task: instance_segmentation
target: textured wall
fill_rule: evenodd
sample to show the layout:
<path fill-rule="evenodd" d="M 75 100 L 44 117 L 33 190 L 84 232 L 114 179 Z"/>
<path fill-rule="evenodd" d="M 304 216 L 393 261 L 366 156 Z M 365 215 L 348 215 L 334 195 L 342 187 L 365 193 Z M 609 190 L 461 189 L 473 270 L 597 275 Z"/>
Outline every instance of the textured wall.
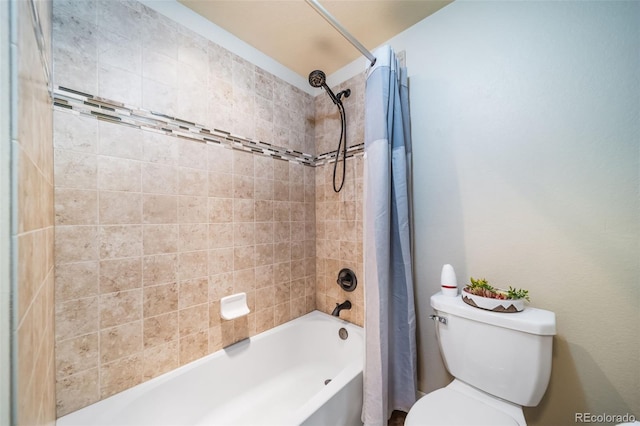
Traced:
<path fill-rule="evenodd" d="M 334 162 L 316 166 L 316 225 L 317 229 L 316 288 L 317 309 L 330 314 L 336 304 L 349 300 L 354 304 L 351 310 L 341 312 L 340 316 L 361 326 L 364 322 L 364 285 L 362 245 L 363 163 L 362 152 L 348 159 L 344 186 L 338 194 L 333 190 L 333 174 Z M 334 94 L 348 88 L 352 91 L 350 97 L 342 99 L 345 107 L 347 120 L 347 145 L 350 147 L 364 143 L 363 125 L 364 113 L 364 75 L 358 75 L 333 88 Z M 323 92 L 315 98 L 316 110 L 316 153 L 321 154 L 336 151 L 341 129 L 339 112 L 329 97 Z M 348 268 L 354 271 L 358 279 L 358 286 L 354 292 L 346 292 L 340 288 L 336 282 L 339 271 L 343 268 Z M 337 175 L 338 187 L 342 174 L 342 163 L 338 163 Z"/>
<path fill-rule="evenodd" d="M 56 241 L 56 359 L 58 416 L 65 414 L 182 365 L 240 339 L 265 330 L 315 309 L 315 169 L 299 164 L 119 125 L 60 109 L 55 111 Z M 54 50 L 55 84 L 227 131 L 303 152 L 314 152 L 313 117 L 314 106 L 312 97 L 135 2 L 54 2 Z M 251 315 L 228 323 L 219 319 L 219 298 L 239 291 L 247 291 Z"/>
<path fill-rule="evenodd" d="M 420 379 L 420 390 L 430 391 L 446 384 L 449 379 L 441 362 L 432 321 L 428 320 L 430 295 L 438 291 L 439 274 L 443 263 L 454 264 L 461 284 L 473 276 L 485 277 L 500 287 L 510 285 L 530 290 L 532 305 L 557 313 L 558 334 L 554 340 L 553 369 L 549 388 L 539 407 L 525 410 L 529 425 L 574 424 L 574 412 L 640 415 L 640 345 L 639 195 L 640 127 L 639 2 L 454 2 L 391 41 L 397 50 L 406 49 L 410 82 L 414 160 L 416 292 L 418 298 Z"/>
<path fill-rule="evenodd" d="M 55 420 L 54 389 L 54 329 L 53 325 L 54 299 L 53 237 L 54 231 L 52 114 L 46 69 L 51 69 L 51 64 L 41 59 L 50 60 L 51 2 L 43 1 L 35 2 L 40 24 L 35 26 L 30 1 L 20 1 L 13 4 L 17 9 L 17 40 L 12 40 L 17 48 L 17 99 L 12 107 L 12 114 L 16 114 L 17 128 L 12 148 L 17 192 L 13 195 L 17 201 L 17 226 L 14 237 L 14 246 L 17 252 L 17 293 L 14 300 L 14 330 L 17 346 L 17 359 L 13 359 L 13 367 L 17 369 L 17 381 L 14 395 L 17 400 L 16 422 L 21 425 L 52 424 Z M 38 42 L 39 35 L 43 36 L 40 46 Z"/>

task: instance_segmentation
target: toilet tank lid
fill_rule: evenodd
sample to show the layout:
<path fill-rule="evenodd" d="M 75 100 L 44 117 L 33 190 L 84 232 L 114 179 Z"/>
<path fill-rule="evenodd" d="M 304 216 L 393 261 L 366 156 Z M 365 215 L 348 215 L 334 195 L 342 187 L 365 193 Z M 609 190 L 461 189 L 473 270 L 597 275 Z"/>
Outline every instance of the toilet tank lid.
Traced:
<path fill-rule="evenodd" d="M 442 295 L 441 291 L 431 297 L 431 306 L 438 311 L 480 322 L 537 335 L 556 335 L 556 324 L 555 313 L 550 311 L 531 307 L 526 307 L 523 311 L 514 313 L 503 313 L 493 312 L 470 306 L 463 302 L 460 295 L 454 297 Z"/>

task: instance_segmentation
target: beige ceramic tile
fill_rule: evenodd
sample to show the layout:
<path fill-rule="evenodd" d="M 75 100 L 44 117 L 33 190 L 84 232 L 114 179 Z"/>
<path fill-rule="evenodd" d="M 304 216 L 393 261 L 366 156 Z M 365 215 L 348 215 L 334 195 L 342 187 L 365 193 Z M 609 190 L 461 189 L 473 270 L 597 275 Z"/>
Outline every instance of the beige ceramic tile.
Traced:
<path fill-rule="evenodd" d="M 138 161 L 113 157 L 101 156 L 98 156 L 97 188 L 102 190 L 140 192 L 141 190 L 141 163 Z"/>
<path fill-rule="evenodd" d="M 250 199 L 254 198 L 254 176 L 249 176 L 234 174 L 233 177 L 233 198 Z"/>
<path fill-rule="evenodd" d="M 186 336 L 180 339 L 180 364 L 183 365 L 202 357 L 208 353 L 209 338 L 208 337 L 208 331 L 203 331 Z"/>
<path fill-rule="evenodd" d="M 55 293 L 56 303 L 60 303 L 71 300 L 98 295 L 99 291 L 98 278 L 98 262 L 93 261 L 91 262 L 86 262 L 57 265 L 55 271 Z"/>
<path fill-rule="evenodd" d="M 178 139 L 177 141 L 179 150 L 178 165 L 198 169 L 207 169 L 207 150 L 208 146 L 206 144 L 199 142 L 183 140 Z"/>
<path fill-rule="evenodd" d="M 196 278 L 208 276 L 208 250 L 201 250 L 203 251 L 198 251 L 179 253 L 178 258 L 178 277 L 180 281 Z"/>
<path fill-rule="evenodd" d="M 202 278 L 185 281 L 180 282 L 179 289 L 179 308 L 182 309 L 192 306 L 202 304 L 208 302 L 208 289 L 209 287 L 208 278 Z"/>
<path fill-rule="evenodd" d="M 179 167 L 178 172 L 178 190 L 181 195 L 201 196 L 205 196 L 209 195 L 208 186 L 208 174 L 206 170 L 196 169 L 188 167 Z"/>
<path fill-rule="evenodd" d="M 143 225 L 143 253 L 146 255 L 159 254 L 174 253 L 178 251 L 178 225 L 172 224 L 159 224 L 157 225 Z"/>
<path fill-rule="evenodd" d="M 223 297 L 233 294 L 233 272 L 214 275 L 209 276 L 209 302 L 218 301 Z"/>
<path fill-rule="evenodd" d="M 209 247 L 210 249 L 217 248 L 233 247 L 234 243 L 234 225 L 231 223 L 210 223 L 208 229 L 208 234 L 209 232 L 208 241 Z"/>
<path fill-rule="evenodd" d="M 160 224 L 177 223 L 178 197 L 170 195 L 157 195 L 143 194 L 143 223 L 155 223 Z"/>
<path fill-rule="evenodd" d="M 178 339 L 178 311 L 174 311 L 169 313 L 149 318 L 145 318 L 143 324 L 143 341 L 145 349 L 159 345 L 162 345 Z"/>
<path fill-rule="evenodd" d="M 119 392 L 139 384 L 142 380 L 142 358 L 141 354 L 136 354 L 110 363 L 101 365 L 100 372 L 100 394 L 101 398 L 105 398 Z"/>
<path fill-rule="evenodd" d="M 98 153 L 103 155 L 128 159 L 139 160 L 142 158 L 142 130 L 131 127 L 116 124 L 108 122 L 100 121 L 98 125 L 99 138 L 97 147 Z"/>
<path fill-rule="evenodd" d="M 163 164 L 145 162 L 142 165 L 142 191 L 146 193 L 176 195 L 178 190 L 178 174 L 176 166 Z"/>
<path fill-rule="evenodd" d="M 268 222 L 273 221 L 274 217 L 273 212 L 273 201 L 269 200 L 258 200 L 254 202 L 255 216 L 255 222 Z"/>
<path fill-rule="evenodd" d="M 143 149 L 143 160 L 155 163 L 170 165 L 176 165 L 178 156 L 178 146 L 175 142 L 175 138 L 159 133 L 146 131 L 142 132 L 143 142 L 142 140 Z"/>
<path fill-rule="evenodd" d="M 92 369 L 59 379 L 56 384 L 56 396 L 57 416 L 62 416 L 98 401 L 100 399 L 99 376 L 99 368 L 92 368 Z"/>
<path fill-rule="evenodd" d="M 110 224 L 139 224 L 142 220 L 142 195 L 138 193 L 123 192 L 99 191 L 99 220 L 101 225 Z"/>
<path fill-rule="evenodd" d="M 233 218 L 235 222 L 253 222 L 255 219 L 255 204 L 254 200 L 250 199 L 233 199 Z"/>
<path fill-rule="evenodd" d="M 177 280 L 178 259 L 177 254 L 168 254 L 164 255 L 143 256 L 143 282 L 145 286 L 150 285 L 172 282 Z"/>
<path fill-rule="evenodd" d="M 233 221 L 233 211 L 234 207 L 233 200 L 228 198 L 212 198 L 211 196 L 208 200 L 208 214 L 209 222 L 214 223 L 227 223 Z"/>
<path fill-rule="evenodd" d="M 218 197 L 229 198 L 233 197 L 233 174 L 224 172 L 210 171 L 208 180 L 209 196 L 212 197 Z"/>
<path fill-rule="evenodd" d="M 274 181 L 271 179 L 265 179 L 256 177 L 254 180 L 254 196 L 256 200 L 273 200 L 274 196 Z"/>
<path fill-rule="evenodd" d="M 233 237 L 234 247 L 242 246 L 251 245 L 255 243 L 255 228 L 254 223 L 250 222 L 246 223 L 237 223 L 237 222 L 233 224 Z"/>
<path fill-rule="evenodd" d="M 191 196 L 180 196 L 178 199 L 178 223 L 208 223 L 208 201 L 207 197 Z"/>
<path fill-rule="evenodd" d="M 55 244 L 56 264 L 94 260 L 98 259 L 98 231 L 96 226 L 57 226 L 55 229 Z"/>
<path fill-rule="evenodd" d="M 233 285 L 233 289 L 234 293 L 245 292 L 250 292 L 255 291 L 256 286 L 255 281 L 255 268 L 250 268 L 246 269 L 234 271 Z"/>
<path fill-rule="evenodd" d="M 274 265 L 265 265 L 267 266 L 255 267 L 256 288 L 258 289 L 272 286 L 274 283 Z"/>
<path fill-rule="evenodd" d="M 142 335 L 142 321 L 137 321 L 112 328 L 102 330 L 100 334 L 100 359 L 101 363 L 108 363 L 137 353 L 141 351 L 143 346 Z"/>
<path fill-rule="evenodd" d="M 100 259 L 107 259 L 125 257 L 142 256 L 142 225 L 115 225 L 113 226 L 99 226 L 99 232 L 100 246 L 99 251 Z"/>
<path fill-rule="evenodd" d="M 54 124 L 54 148 L 91 153 L 96 153 L 96 148 L 98 121 L 92 118 L 83 116 L 65 111 L 56 110 L 53 112 L 54 118 L 53 122 Z"/>
<path fill-rule="evenodd" d="M 220 301 L 216 301 L 209 303 L 209 328 L 218 327 L 222 321 L 221 316 L 220 305 Z"/>
<path fill-rule="evenodd" d="M 163 314 L 178 310 L 178 300 L 179 295 L 178 290 L 178 285 L 175 283 L 169 283 L 153 286 L 145 287 L 143 293 L 143 316 L 146 318 Z"/>
<path fill-rule="evenodd" d="M 97 191 L 91 190 L 84 190 L 64 188 L 56 188 L 55 193 L 55 225 L 92 225 L 98 223 L 98 202 Z"/>
<path fill-rule="evenodd" d="M 209 306 L 206 302 L 205 304 L 197 305 L 186 308 L 179 311 L 179 332 L 181 337 L 207 330 L 209 326 Z"/>
<path fill-rule="evenodd" d="M 166 344 L 160 345 L 146 349 L 143 354 L 143 380 L 147 380 L 153 378 L 177 368 L 179 365 L 179 358 L 178 341 L 173 341 Z"/>
<path fill-rule="evenodd" d="M 249 268 L 254 268 L 256 261 L 255 245 L 250 245 L 248 246 L 242 246 L 234 248 L 234 271 L 243 270 Z"/>
<path fill-rule="evenodd" d="M 56 345 L 56 374 L 59 379 L 65 377 L 94 368 L 98 367 L 99 363 L 99 342 L 98 333 L 93 333 L 57 342 Z"/>
<path fill-rule="evenodd" d="M 98 331 L 99 325 L 98 321 L 99 317 L 99 302 L 98 297 L 90 297 L 57 304 L 55 321 L 56 327 L 56 340 L 59 341 L 78 336 Z"/>
<path fill-rule="evenodd" d="M 63 150 L 55 150 L 54 168 L 56 177 L 55 182 L 56 187 L 86 189 L 97 189 L 97 155 Z"/>
<path fill-rule="evenodd" d="M 142 286 L 142 257 L 136 257 L 134 258 L 128 258 L 100 261 L 100 277 L 99 281 L 100 287 L 100 294 L 109 293 L 134 289 Z"/>
<path fill-rule="evenodd" d="M 133 290 L 104 294 L 100 296 L 100 328 L 116 326 L 138 320 L 142 318 L 142 288 Z"/>
<path fill-rule="evenodd" d="M 208 263 L 208 273 L 212 275 L 220 274 L 233 271 L 233 267 L 234 253 L 232 248 L 224 248 L 222 249 L 217 249 L 209 250 Z"/>
<path fill-rule="evenodd" d="M 208 238 L 209 232 L 207 224 L 182 224 L 179 226 L 179 230 L 178 251 L 189 251 L 204 250 L 208 249 Z"/>

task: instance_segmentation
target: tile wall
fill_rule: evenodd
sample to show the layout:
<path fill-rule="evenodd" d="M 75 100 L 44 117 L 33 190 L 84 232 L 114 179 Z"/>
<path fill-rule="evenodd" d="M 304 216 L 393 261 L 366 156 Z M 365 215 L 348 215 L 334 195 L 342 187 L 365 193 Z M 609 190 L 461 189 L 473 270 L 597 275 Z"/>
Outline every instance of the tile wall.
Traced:
<path fill-rule="evenodd" d="M 17 356 L 13 361 L 13 366 L 17 371 L 14 393 L 17 399 L 17 411 L 14 417 L 17 425 L 34 425 L 51 424 L 55 423 L 54 372 L 54 329 L 53 325 L 54 287 L 54 241 L 52 114 L 52 103 L 48 88 L 50 63 L 51 1 L 20 1 L 13 4 L 17 7 L 17 40 L 12 40 L 17 46 L 17 103 L 12 106 L 12 112 L 17 115 L 14 139 L 12 146 L 16 185 L 17 213 L 13 239 L 17 255 L 17 266 L 15 270 L 17 291 L 14 301 L 14 319 L 13 330 L 17 347 Z M 34 9 L 39 19 L 35 19 Z"/>
<path fill-rule="evenodd" d="M 254 335 L 317 308 L 330 313 L 336 302 L 350 298 L 355 308 L 340 315 L 360 325 L 363 321 L 362 234 L 362 156 L 349 158 L 345 188 L 337 195 L 331 187 L 332 164 L 313 167 L 238 150 L 222 145 L 210 145 L 107 121 L 60 107 L 54 111 L 56 262 L 56 396 L 59 417 L 205 355 L 242 338 Z M 313 97 L 138 3 L 126 1 L 54 1 L 54 84 L 60 86 L 240 135 L 313 156 L 335 150 L 340 130 L 338 111 L 326 95 Z M 344 100 L 347 112 L 349 146 L 362 144 L 364 80 L 361 75 L 334 89 L 350 88 L 353 94 Z M 229 323 L 219 319 L 219 298 L 240 291 L 248 292 L 251 315 Z M 334 283 L 342 267 L 354 268 L 360 279 L 357 291 L 348 295 Z"/>
<path fill-rule="evenodd" d="M 341 317 L 362 326 L 364 322 L 364 297 L 362 213 L 363 193 L 363 158 L 361 153 L 348 158 L 344 186 L 340 192 L 336 193 L 333 188 L 333 173 L 334 163 L 323 164 L 316 167 L 316 264 L 316 297 L 317 309 L 330 314 L 336 304 L 349 300 L 354 304 L 352 310 L 340 312 Z M 345 107 L 347 122 L 347 145 L 351 147 L 364 143 L 364 74 L 353 77 L 334 89 L 335 94 L 348 88 L 352 91 L 350 97 L 342 99 Z M 338 109 L 324 93 L 315 98 L 316 112 L 316 153 L 321 154 L 336 150 L 340 134 L 340 120 Z M 343 267 L 355 271 L 359 283 L 354 292 L 345 292 L 336 283 L 338 273 Z M 339 163 L 337 172 L 338 182 L 342 173 L 342 164 Z"/>
<path fill-rule="evenodd" d="M 315 309 L 315 169 L 299 164 L 96 119 L 57 107 L 54 114 L 56 259 L 56 393 L 58 417 L 217 350 L 230 343 L 265 330 Z M 313 116 L 314 106 L 312 97 L 137 3 L 133 2 L 54 2 L 54 84 L 81 91 L 304 152 L 314 152 Z M 241 291 L 247 292 L 252 315 L 230 322 L 219 320 L 219 301 L 222 296 Z"/>

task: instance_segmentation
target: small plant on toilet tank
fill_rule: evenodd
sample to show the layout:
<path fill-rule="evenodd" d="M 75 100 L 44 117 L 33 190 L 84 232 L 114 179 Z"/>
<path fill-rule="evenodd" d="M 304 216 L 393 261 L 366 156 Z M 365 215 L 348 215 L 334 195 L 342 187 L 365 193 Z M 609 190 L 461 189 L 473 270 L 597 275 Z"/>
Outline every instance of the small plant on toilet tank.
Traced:
<path fill-rule="evenodd" d="M 528 290 L 520 289 L 516 289 L 510 286 L 508 290 L 504 290 L 495 288 L 488 283 L 486 279 L 475 279 L 471 276 L 469 284 L 463 288 L 462 297 L 463 301 L 471 306 L 496 312 L 505 312 L 510 313 L 523 311 L 524 307 L 524 300 L 529 301 L 529 297 Z"/>

